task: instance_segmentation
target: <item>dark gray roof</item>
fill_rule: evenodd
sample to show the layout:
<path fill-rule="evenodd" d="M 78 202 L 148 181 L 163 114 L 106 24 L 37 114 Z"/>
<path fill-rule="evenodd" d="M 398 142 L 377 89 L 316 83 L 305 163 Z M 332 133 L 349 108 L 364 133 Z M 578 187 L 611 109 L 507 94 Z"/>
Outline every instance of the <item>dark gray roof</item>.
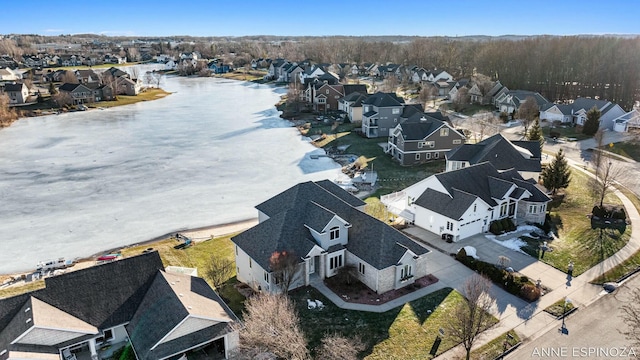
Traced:
<path fill-rule="evenodd" d="M 378 113 L 375 111 L 368 111 L 370 112 L 363 113 L 363 117 L 370 117 L 375 115 Z"/>
<path fill-rule="evenodd" d="M 306 255 L 316 243 L 305 225 L 318 229 L 329 222 L 331 213 L 351 224 L 348 243 L 346 247 L 349 251 L 376 268 L 382 269 L 395 264 L 400 258 L 396 255 L 407 250 L 397 250 L 398 246 L 410 249 L 419 256 L 429 252 L 395 229 L 355 208 L 366 204 L 330 181 L 324 180 L 317 182 L 307 182 L 296 185 L 255 207 L 270 218 L 231 239 L 263 268 L 268 269 L 269 258 L 274 251 L 289 250 L 302 257 Z"/>
<path fill-rule="evenodd" d="M 137 356 L 142 360 L 149 360 L 162 359 L 194 346 L 203 344 L 232 331 L 228 323 L 220 323 L 160 344 L 156 348 L 152 347 L 166 336 L 174 328 L 181 323 L 189 313 L 179 296 L 171 287 L 164 276 L 158 271 L 153 282 L 149 288 L 138 310 L 126 327 Z M 210 300 L 220 303 L 231 319 L 238 320 L 233 313 L 203 279 L 195 277 L 185 277 L 184 281 L 190 281 L 190 291 Z"/>
<path fill-rule="evenodd" d="M 443 126 L 447 126 L 443 122 L 432 118 L 422 117 L 426 120 L 421 120 L 417 122 L 409 121 L 400 124 L 402 131 L 402 135 L 404 139 L 410 141 L 415 140 L 419 140 L 424 139 L 439 129 Z"/>
<path fill-rule="evenodd" d="M 421 117 L 424 113 L 424 109 L 422 105 L 420 104 L 408 104 L 404 106 L 403 111 L 401 117 L 404 118 L 408 118 L 417 113 L 421 115 Z"/>
<path fill-rule="evenodd" d="M 386 107 L 403 106 L 404 100 L 400 98 L 399 99 L 395 93 L 386 93 L 378 92 L 371 95 L 362 103 L 366 104 L 370 104 L 379 107 Z"/>
<path fill-rule="evenodd" d="M 344 84 L 343 87 L 345 96 L 350 94 L 353 93 L 367 94 L 367 89 L 366 85 L 362 84 Z"/>
<path fill-rule="evenodd" d="M 430 210 L 454 220 L 459 220 L 465 212 L 478 197 L 456 189 L 453 190 L 453 197 L 432 189 L 427 189 L 422 195 L 415 200 L 415 204 L 424 208 Z"/>
<path fill-rule="evenodd" d="M 162 262 L 157 251 L 144 254 L 44 279 L 46 288 L 9 298 L 0 299 L 0 349 L 7 349 L 10 342 L 15 339 L 12 329 L 7 327 L 11 320 L 25 303 L 32 296 L 99 329 L 105 329 L 128 322 L 132 318 L 157 272 L 163 268 Z M 0 356 L 4 360 L 7 356 Z"/>
<path fill-rule="evenodd" d="M 467 161 L 471 165 L 489 161 L 499 170 L 504 170 L 514 168 L 520 171 L 541 172 L 539 142 L 535 141 L 522 141 L 510 142 L 500 134 L 495 135 L 476 144 L 465 144 L 449 151 L 446 155 L 447 161 Z M 523 156 L 513 145 L 519 146 L 531 152 L 532 156 L 528 159 Z"/>
<path fill-rule="evenodd" d="M 25 84 L 21 83 L 8 83 L 4 85 L 4 91 L 7 92 L 18 92 L 22 91 L 23 85 Z"/>
<path fill-rule="evenodd" d="M 82 84 L 76 83 L 64 83 L 57 88 L 61 91 L 73 92 L 71 91 L 73 91 L 81 85 Z"/>
<path fill-rule="evenodd" d="M 455 197 L 459 196 L 456 191 L 472 195 L 481 199 L 490 206 L 498 205 L 494 198 L 501 199 L 507 196 L 519 196 L 523 193 L 519 191 L 508 191 L 515 185 L 528 191 L 533 195 L 526 200 L 536 202 L 545 202 L 550 200 L 536 185 L 526 181 L 514 170 L 499 172 L 489 161 L 464 168 L 434 175 L 447 191 Z M 454 203 L 459 206 L 465 202 Z"/>

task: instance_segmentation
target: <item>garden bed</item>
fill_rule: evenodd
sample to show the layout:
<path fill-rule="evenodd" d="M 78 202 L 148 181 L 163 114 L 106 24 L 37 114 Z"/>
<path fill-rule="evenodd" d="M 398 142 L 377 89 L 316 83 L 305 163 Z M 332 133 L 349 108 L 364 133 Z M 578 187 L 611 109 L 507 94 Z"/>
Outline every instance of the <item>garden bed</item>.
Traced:
<path fill-rule="evenodd" d="M 325 285 L 342 299 L 347 302 L 363 304 L 379 305 L 391 301 L 437 282 L 439 280 L 434 276 L 430 274 L 415 280 L 414 283 L 399 289 L 389 291 L 382 294 L 378 294 L 360 281 L 354 280 L 349 283 L 346 282 L 338 276 L 331 277 L 324 280 Z"/>

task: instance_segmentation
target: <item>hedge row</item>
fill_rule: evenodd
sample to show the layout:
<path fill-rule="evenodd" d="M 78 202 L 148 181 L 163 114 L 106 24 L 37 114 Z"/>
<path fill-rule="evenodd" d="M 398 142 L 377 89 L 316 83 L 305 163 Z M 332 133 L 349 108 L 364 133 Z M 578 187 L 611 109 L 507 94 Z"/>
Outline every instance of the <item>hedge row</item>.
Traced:
<path fill-rule="evenodd" d="M 513 221 L 509 218 L 505 218 L 501 219 L 492 221 L 490 225 L 489 231 L 495 235 L 498 235 L 503 233 L 504 232 L 508 232 L 515 231 L 517 228 Z"/>
<path fill-rule="evenodd" d="M 471 269 L 487 277 L 493 282 L 507 291 L 512 294 L 520 297 L 530 302 L 536 300 L 540 297 L 541 293 L 539 288 L 525 276 L 521 276 L 510 273 L 503 269 L 498 268 L 496 265 L 486 262 L 474 259 L 473 257 L 467 255 L 465 250 L 461 249 L 456 255 L 456 259 Z"/>

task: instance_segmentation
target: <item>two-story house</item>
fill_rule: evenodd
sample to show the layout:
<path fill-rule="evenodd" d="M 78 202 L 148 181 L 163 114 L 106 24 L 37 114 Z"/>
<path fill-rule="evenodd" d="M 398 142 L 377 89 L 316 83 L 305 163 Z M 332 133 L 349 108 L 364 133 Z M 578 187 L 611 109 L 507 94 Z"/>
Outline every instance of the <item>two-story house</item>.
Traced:
<path fill-rule="evenodd" d="M 444 154 L 454 148 L 458 147 L 465 142 L 465 136 L 456 130 L 446 122 L 424 113 L 418 113 L 396 126 L 389 136 L 387 147 L 387 152 L 402 165 L 412 165 L 421 164 L 433 160 L 444 158 Z"/>
<path fill-rule="evenodd" d="M 339 100 L 338 105 L 338 110 L 345 112 L 349 120 L 353 123 L 361 123 L 362 119 L 362 103 L 369 95 L 365 93 L 356 92 L 352 92 Z"/>
<path fill-rule="evenodd" d="M 73 100 L 73 104 L 92 103 L 96 101 L 94 91 L 85 85 L 81 84 L 69 83 L 64 83 L 58 87 L 58 91 L 62 94 L 68 94 Z"/>
<path fill-rule="evenodd" d="M 315 278 L 319 280 L 336 275 L 340 269 L 348 265 L 358 270 L 359 280 L 378 294 L 409 285 L 417 279 L 427 275 L 427 255 L 429 251 L 397 230 L 365 213 L 364 209 L 365 203 L 329 180 L 300 183 L 256 206 L 258 213 L 259 224 L 233 237 L 238 280 L 249 285 L 256 290 L 270 292 L 280 291 L 280 284 L 276 284 L 269 260 L 274 253 L 285 251 L 298 257 L 298 272 L 289 290 L 310 284 Z"/>
<path fill-rule="evenodd" d="M 363 110 L 361 130 L 365 137 L 369 138 L 384 137 L 388 137 L 391 130 L 395 128 L 400 122 L 401 117 L 405 101 L 394 93 L 386 93 L 378 92 L 369 96 L 363 103 Z"/>
<path fill-rule="evenodd" d="M 510 114 L 514 112 L 517 112 L 521 105 L 530 98 L 534 99 L 538 108 L 542 108 L 544 105 L 550 102 L 540 94 L 536 92 L 523 90 L 512 90 L 503 92 L 498 96 L 496 98 L 496 106 L 500 112 Z"/>
<path fill-rule="evenodd" d="M 238 332 L 230 325 L 238 321 L 237 317 L 203 279 L 165 270 L 157 250 L 147 253 L 46 278 L 44 288 L 11 297 L 0 299 L 0 360 L 22 359 L 76 360 L 83 359 L 107 359 L 124 346 L 131 345 L 135 359 L 142 360 L 176 359 L 188 351 L 210 346 L 212 358 L 229 358 L 239 341 Z"/>
<path fill-rule="evenodd" d="M 540 143 L 537 141 L 510 141 L 500 134 L 496 134 L 476 144 L 465 144 L 450 151 L 445 154 L 446 160 L 446 171 L 451 171 L 488 161 L 497 169 L 501 171 L 511 169 L 515 169 L 525 179 L 531 179 L 538 180 L 541 170 L 541 156 Z"/>
<path fill-rule="evenodd" d="M 9 97 L 9 104 L 13 105 L 17 105 L 26 103 L 29 96 L 29 90 L 27 86 L 23 83 L 12 82 L 14 83 L 9 83 L 5 84 L 3 92 Z"/>
<path fill-rule="evenodd" d="M 492 221 L 509 218 L 517 224 L 536 222 L 540 224 L 544 223 L 547 206 L 551 199 L 538 186 L 535 181 L 524 180 L 516 170 L 498 171 L 489 161 L 471 166 L 433 175 L 399 192 L 381 197 L 381 201 L 391 210 L 418 226 L 440 236 L 447 236 L 456 241 L 488 231 Z"/>

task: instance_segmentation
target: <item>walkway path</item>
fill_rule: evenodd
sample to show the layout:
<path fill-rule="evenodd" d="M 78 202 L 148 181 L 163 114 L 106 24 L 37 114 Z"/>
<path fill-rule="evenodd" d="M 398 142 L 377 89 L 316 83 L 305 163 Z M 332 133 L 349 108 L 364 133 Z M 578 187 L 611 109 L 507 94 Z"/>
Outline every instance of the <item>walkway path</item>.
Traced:
<path fill-rule="evenodd" d="M 497 325 L 484 332 L 475 343 L 474 348 L 478 348 L 513 328 L 522 338 L 530 341 L 559 326 L 561 322 L 543 310 L 561 299 L 569 298 L 577 308 L 587 306 L 605 294 L 601 286 L 590 284 L 593 279 L 621 263 L 640 249 L 640 231 L 632 231 L 630 239 L 626 246 L 610 257 L 575 278 L 570 278 L 564 273 L 527 255 L 519 254 L 512 250 L 502 250 L 511 253 L 507 256 L 516 262 L 511 264 L 515 269 L 533 279 L 541 278 L 543 284 L 554 289 L 533 303 L 528 303 L 493 284 L 492 291 L 496 298 L 496 304 L 491 312 L 501 321 Z M 484 235 L 462 243 L 448 244 L 429 232 L 416 227 L 411 227 L 405 231 L 428 248 L 438 250 L 430 253 L 429 271 L 441 281 L 379 306 L 350 303 L 344 301 L 326 287 L 319 279 L 311 284 L 340 307 L 348 309 L 375 312 L 384 312 L 445 287 L 450 287 L 460 291 L 466 279 L 474 272 L 454 259 L 451 255 L 460 247 L 471 244 L 482 250 L 482 246 L 491 246 Z M 633 204 L 624 194 L 616 191 L 626 210 L 629 222 L 633 224 L 640 224 L 640 215 Z M 455 359 L 464 358 L 464 350 L 462 346 L 458 346 L 440 355 L 436 359 Z M 593 176 L 582 168 L 582 164 L 568 159 L 573 168 Z M 496 248 L 484 250 L 497 258 Z"/>

